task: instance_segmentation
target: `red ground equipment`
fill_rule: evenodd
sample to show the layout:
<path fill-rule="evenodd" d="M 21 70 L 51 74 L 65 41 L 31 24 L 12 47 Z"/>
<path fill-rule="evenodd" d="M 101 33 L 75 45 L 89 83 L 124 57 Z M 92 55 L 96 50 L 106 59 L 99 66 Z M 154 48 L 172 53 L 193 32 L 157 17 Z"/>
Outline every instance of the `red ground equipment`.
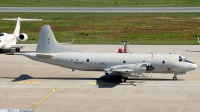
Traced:
<path fill-rule="evenodd" d="M 120 48 L 118 49 L 118 53 L 128 53 L 128 49 L 127 44 L 130 42 L 126 41 L 122 41 L 119 43 L 124 45 L 124 49 L 123 50 Z"/>

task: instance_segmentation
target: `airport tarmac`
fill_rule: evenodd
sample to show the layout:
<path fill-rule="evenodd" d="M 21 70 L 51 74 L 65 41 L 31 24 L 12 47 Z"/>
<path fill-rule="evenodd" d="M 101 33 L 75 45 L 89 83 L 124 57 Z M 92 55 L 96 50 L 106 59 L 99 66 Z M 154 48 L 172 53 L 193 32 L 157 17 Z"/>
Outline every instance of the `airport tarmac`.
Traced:
<path fill-rule="evenodd" d="M 28 108 L 34 109 L 34 112 L 104 112 L 108 111 L 113 112 L 122 112 L 126 111 L 133 112 L 177 112 L 200 112 L 200 68 L 199 68 L 184 75 L 177 76 L 178 80 L 174 81 L 172 80 L 173 74 L 146 74 L 131 78 L 124 83 L 120 83 L 120 76 L 116 75 L 109 75 L 105 76 L 103 72 L 97 72 L 81 71 L 75 70 L 74 72 L 70 69 L 60 67 L 31 60 L 23 56 L 15 55 L 16 56 L 0 54 L 0 109 L 19 109 L 23 110 Z M 200 45 L 129 45 L 128 47 L 130 52 L 135 53 L 165 53 L 180 54 L 184 56 L 189 60 L 194 62 L 200 67 Z M 122 45 L 67 45 L 67 47 L 87 52 L 117 52 L 118 48 L 123 47 Z M 35 50 L 35 47 L 30 46 L 22 49 L 21 52 L 30 52 Z"/>

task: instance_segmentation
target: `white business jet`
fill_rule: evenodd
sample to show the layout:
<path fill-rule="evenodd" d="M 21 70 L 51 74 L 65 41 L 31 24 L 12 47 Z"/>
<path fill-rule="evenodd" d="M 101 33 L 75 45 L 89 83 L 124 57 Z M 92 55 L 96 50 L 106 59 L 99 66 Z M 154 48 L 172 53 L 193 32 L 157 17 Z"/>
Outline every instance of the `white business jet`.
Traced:
<path fill-rule="evenodd" d="M 1 53 L 3 49 L 10 49 L 15 48 L 16 53 L 17 52 L 20 52 L 20 49 L 26 46 L 32 45 L 34 44 L 17 44 L 15 43 L 19 40 L 22 41 L 26 41 L 28 39 L 28 35 L 24 33 L 21 33 L 20 35 L 20 25 L 21 21 L 40 21 L 43 19 L 22 19 L 19 17 L 17 18 L 3 18 L 3 20 L 16 20 L 17 22 L 16 21 L 16 26 L 14 32 L 12 34 L 4 33 L 0 33 L 0 51 Z"/>
<path fill-rule="evenodd" d="M 173 80 L 177 80 L 177 75 L 182 75 L 189 71 L 194 70 L 198 67 L 197 66 L 196 64 L 188 60 L 183 56 L 176 54 L 141 54 L 119 53 L 92 53 L 82 52 L 75 50 L 66 48 L 62 46 L 57 42 L 49 25 L 44 25 L 41 29 L 38 43 L 36 51 L 36 53 L 9 53 L 7 54 L 14 55 L 23 55 L 31 59 L 38 61 L 55 65 L 72 69 L 73 71 L 75 70 L 94 71 L 103 71 L 107 74 L 114 72 L 117 73 L 121 74 L 122 78 L 122 82 L 126 81 L 128 77 L 131 77 L 131 74 L 151 73 L 174 73 L 174 75 Z"/>

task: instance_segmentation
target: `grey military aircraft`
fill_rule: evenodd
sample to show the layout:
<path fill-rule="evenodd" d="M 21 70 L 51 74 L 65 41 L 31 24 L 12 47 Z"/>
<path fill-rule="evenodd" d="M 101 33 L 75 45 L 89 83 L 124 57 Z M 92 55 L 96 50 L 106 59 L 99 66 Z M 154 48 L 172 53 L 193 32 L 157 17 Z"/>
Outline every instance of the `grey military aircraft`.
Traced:
<path fill-rule="evenodd" d="M 49 25 L 44 25 L 41 29 L 38 44 L 35 53 L 8 53 L 11 55 L 23 55 L 31 59 L 38 61 L 55 65 L 72 69 L 73 70 L 96 71 L 104 71 L 106 75 L 107 74 L 113 73 L 113 72 L 121 74 L 122 78 L 121 82 L 126 82 L 127 78 L 132 76 L 132 74 L 153 73 L 174 73 L 174 75 L 173 80 L 177 80 L 177 75 L 181 75 L 186 74 L 187 71 L 195 70 L 198 66 L 196 64 L 188 60 L 183 56 L 176 54 L 142 54 L 120 53 L 91 53 L 83 52 L 71 49 L 64 47 L 57 42 L 51 29 Z"/>

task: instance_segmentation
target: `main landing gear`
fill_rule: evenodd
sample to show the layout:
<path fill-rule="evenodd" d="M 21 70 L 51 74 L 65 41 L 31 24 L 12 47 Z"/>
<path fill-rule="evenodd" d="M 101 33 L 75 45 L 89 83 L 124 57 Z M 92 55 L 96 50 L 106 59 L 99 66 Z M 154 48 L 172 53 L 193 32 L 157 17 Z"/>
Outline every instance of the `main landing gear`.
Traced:
<path fill-rule="evenodd" d="M 20 52 L 20 48 L 16 48 L 15 50 L 16 52 Z"/>
<path fill-rule="evenodd" d="M 125 81 L 129 78 L 127 77 L 122 77 L 121 82 L 127 82 Z"/>

